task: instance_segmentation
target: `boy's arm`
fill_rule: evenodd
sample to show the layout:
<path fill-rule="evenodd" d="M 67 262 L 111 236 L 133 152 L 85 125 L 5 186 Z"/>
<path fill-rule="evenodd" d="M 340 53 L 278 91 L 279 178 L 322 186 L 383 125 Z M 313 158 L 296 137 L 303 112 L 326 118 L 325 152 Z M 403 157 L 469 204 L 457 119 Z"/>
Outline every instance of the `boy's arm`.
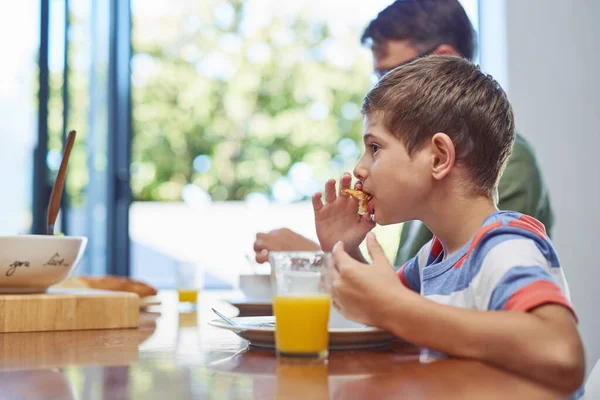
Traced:
<path fill-rule="evenodd" d="M 395 292 L 393 304 L 377 317 L 379 326 L 408 341 L 455 356 L 485 361 L 569 393 L 577 390 L 582 383 L 584 374 L 584 354 L 573 316 L 569 310 L 563 306 L 552 304 L 544 305 L 528 312 L 496 312 L 472 310 L 440 305 L 413 293 L 404 290 Z"/>
<path fill-rule="evenodd" d="M 373 234 L 368 234 L 367 241 L 369 251 L 374 261 L 372 265 L 366 266 L 351 259 L 343 249 L 343 244 L 337 244 L 334 253 L 336 268 L 332 293 L 335 305 L 343 315 L 355 321 L 383 328 L 408 341 L 455 356 L 475 359 L 490 363 L 564 391 L 573 392 L 582 384 L 584 369 L 583 349 L 572 314 L 565 306 L 553 304 L 544 304 L 527 312 L 491 311 L 478 311 L 437 304 L 405 288 L 395 277 L 394 272 Z"/>

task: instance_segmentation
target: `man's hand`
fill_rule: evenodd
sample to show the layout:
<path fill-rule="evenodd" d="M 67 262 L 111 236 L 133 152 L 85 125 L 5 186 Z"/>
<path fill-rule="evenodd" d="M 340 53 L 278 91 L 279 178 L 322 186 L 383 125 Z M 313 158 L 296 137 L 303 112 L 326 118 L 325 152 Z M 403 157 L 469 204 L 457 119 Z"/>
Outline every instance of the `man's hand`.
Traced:
<path fill-rule="evenodd" d="M 371 216 L 368 212 L 361 216 L 358 213 L 358 207 L 357 200 L 343 194 L 337 194 L 335 189 L 336 181 L 332 179 L 325 184 L 325 205 L 321 199 L 321 193 L 315 194 L 312 199 L 317 235 L 323 251 L 331 251 L 335 243 L 339 241 L 343 242 L 349 252 L 353 252 L 357 250 L 359 245 L 364 239 L 366 234 L 375 227 L 375 223 L 371 220 Z M 345 172 L 340 181 L 340 192 L 344 189 L 349 189 L 351 182 L 351 175 Z M 359 182 L 355 189 L 360 189 L 361 186 Z"/>
<path fill-rule="evenodd" d="M 386 318 L 390 306 L 397 306 L 398 295 L 409 290 L 403 286 L 373 233 L 368 233 L 367 238 L 367 246 L 373 261 L 371 265 L 361 263 L 352 258 L 344 249 L 344 243 L 338 242 L 335 246 L 333 252 L 335 266 L 334 271 L 334 279 L 332 293 L 334 307 L 347 318 L 359 322 L 373 326 L 380 326 L 382 319 Z"/>
<path fill-rule="evenodd" d="M 317 251 L 320 249 L 318 244 L 291 230 L 286 228 L 282 228 L 271 231 L 267 233 L 257 233 L 254 245 L 255 257 L 257 262 L 262 263 L 268 261 L 270 251 Z"/>

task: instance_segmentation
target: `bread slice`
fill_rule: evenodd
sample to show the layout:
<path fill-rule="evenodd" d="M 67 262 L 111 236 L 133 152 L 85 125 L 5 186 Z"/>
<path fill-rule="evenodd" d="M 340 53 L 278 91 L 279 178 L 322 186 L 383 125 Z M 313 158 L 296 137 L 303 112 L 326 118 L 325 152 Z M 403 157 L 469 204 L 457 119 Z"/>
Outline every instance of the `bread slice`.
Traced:
<path fill-rule="evenodd" d="M 157 294 L 157 290 L 151 286 L 143 282 L 124 277 L 110 275 L 101 277 L 81 276 L 76 278 L 84 282 L 89 288 L 94 289 L 108 290 L 128 292 L 136 293 L 141 297 L 153 296 Z"/>
<path fill-rule="evenodd" d="M 372 195 L 363 192 L 359 190 L 347 189 L 343 189 L 341 192 L 359 200 L 359 204 L 358 215 L 364 215 L 368 210 L 368 202 L 372 199 Z"/>

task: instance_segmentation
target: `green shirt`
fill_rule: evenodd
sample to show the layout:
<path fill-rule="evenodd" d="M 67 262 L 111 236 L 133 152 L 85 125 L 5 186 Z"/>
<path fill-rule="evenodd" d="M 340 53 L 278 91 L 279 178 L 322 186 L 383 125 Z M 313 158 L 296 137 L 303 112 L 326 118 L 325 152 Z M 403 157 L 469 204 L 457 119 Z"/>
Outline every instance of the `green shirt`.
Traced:
<path fill-rule="evenodd" d="M 517 134 L 513 150 L 500 181 L 498 189 L 499 195 L 498 209 L 516 211 L 534 217 L 544 224 L 550 236 L 554 220 L 547 189 L 544 183 L 543 177 L 535 157 L 533 150 L 524 138 Z M 433 235 L 423 223 L 417 229 L 411 229 L 413 221 L 404 223 L 401 234 L 399 248 L 397 253 L 395 265 L 400 266 L 416 255 L 420 248 L 430 240 Z"/>

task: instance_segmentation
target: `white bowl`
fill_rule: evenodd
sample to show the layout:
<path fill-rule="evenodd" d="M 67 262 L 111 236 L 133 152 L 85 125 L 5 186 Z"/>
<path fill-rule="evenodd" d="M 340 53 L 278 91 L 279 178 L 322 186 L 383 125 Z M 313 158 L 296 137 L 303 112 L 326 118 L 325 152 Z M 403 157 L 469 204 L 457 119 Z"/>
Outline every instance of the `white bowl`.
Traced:
<path fill-rule="evenodd" d="M 77 237 L 41 235 L 21 235 L 17 236 L 0 236 L 0 293 L 36 293 L 45 292 L 49 286 L 56 284 L 67 278 L 78 264 L 82 257 L 87 243 L 87 237 Z"/>
<path fill-rule="evenodd" d="M 268 302 L 272 302 L 272 297 L 271 274 L 242 274 L 239 278 L 239 287 L 246 297 L 247 301 Z"/>

